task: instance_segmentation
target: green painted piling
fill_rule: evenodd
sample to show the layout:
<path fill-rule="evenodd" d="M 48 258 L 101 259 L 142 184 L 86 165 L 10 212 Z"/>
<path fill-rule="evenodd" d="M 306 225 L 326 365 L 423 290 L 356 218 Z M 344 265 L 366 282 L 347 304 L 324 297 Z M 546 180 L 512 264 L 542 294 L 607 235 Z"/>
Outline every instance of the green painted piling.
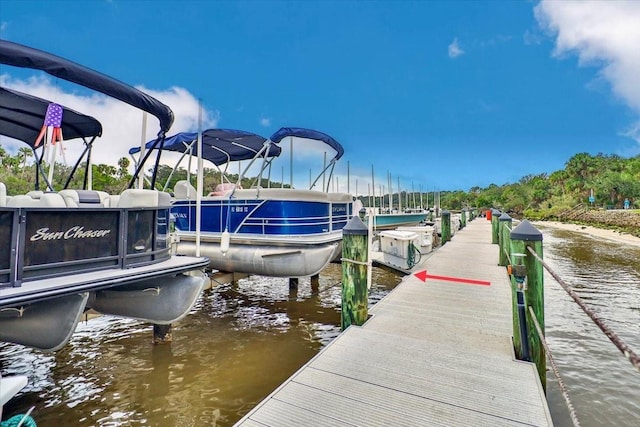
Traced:
<path fill-rule="evenodd" d="M 341 327 L 343 331 L 351 325 L 360 325 L 364 324 L 368 316 L 367 262 L 369 237 L 367 227 L 358 216 L 354 216 L 343 229 L 342 254 L 342 294 Z"/>
<path fill-rule="evenodd" d="M 491 212 L 492 235 L 492 244 L 498 244 L 499 242 L 498 231 L 499 222 L 498 220 L 502 212 L 496 209 L 492 209 Z"/>
<path fill-rule="evenodd" d="M 526 248 L 531 248 L 541 260 L 543 256 L 542 233 L 525 220 L 510 232 L 511 244 L 511 258 L 514 263 L 514 254 L 524 254 L 523 260 L 526 270 L 526 279 L 524 283 L 524 289 L 528 334 L 527 338 L 532 359 L 536 365 L 542 386 L 546 390 L 546 355 L 540 339 L 537 333 L 529 312 L 528 307 L 531 306 L 534 312 L 543 334 L 545 333 L 544 312 L 544 279 L 542 263 L 535 258 Z M 517 313 L 514 313 L 514 345 L 517 317 Z M 515 299 L 515 288 L 513 294 Z"/>
<path fill-rule="evenodd" d="M 447 210 L 443 210 L 441 218 L 441 244 L 443 245 L 447 242 L 451 240 L 451 213 Z"/>
<path fill-rule="evenodd" d="M 508 214 L 504 213 L 498 218 L 499 226 L 499 266 L 507 266 L 508 262 L 508 258 L 507 253 L 511 250 L 510 239 L 510 234 L 512 223 L 512 218 Z"/>
<path fill-rule="evenodd" d="M 462 209 L 461 214 L 461 223 L 460 228 L 462 229 L 466 226 L 467 220 L 467 211 L 466 209 Z"/>

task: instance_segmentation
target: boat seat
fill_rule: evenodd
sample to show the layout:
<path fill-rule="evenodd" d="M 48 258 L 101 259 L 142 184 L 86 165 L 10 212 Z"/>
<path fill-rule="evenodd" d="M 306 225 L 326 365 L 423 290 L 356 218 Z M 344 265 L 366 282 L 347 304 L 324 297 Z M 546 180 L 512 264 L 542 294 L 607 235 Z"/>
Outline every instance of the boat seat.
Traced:
<path fill-rule="evenodd" d="M 187 199 L 191 200 L 196 198 L 197 192 L 195 188 L 191 183 L 185 180 L 180 180 L 175 183 L 174 189 L 174 197 L 177 199 Z"/>
<path fill-rule="evenodd" d="M 353 201 L 353 197 L 351 194 L 345 193 L 327 193 L 327 199 L 332 202 L 341 202 L 348 203 L 352 201 Z"/>
<path fill-rule="evenodd" d="M 109 206 L 109 197 L 108 193 L 101 191 L 74 189 L 64 189 L 59 192 L 68 207 L 93 207 L 100 208 Z"/>
<path fill-rule="evenodd" d="M 217 184 L 214 191 L 209 193 L 208 196 L 223 196 L 228 194 L 236 189 L 242 189 L 242 186 L 231 183 L 225 183 L 221 184 Z"/>
<path fill-rule="evenodd" d="M 28 195 L 16 195 L 7 200 L 7 207 L 33 207 L 39 205 L 39 200 L 34 199 Z"/>
<path fill-rule="evenodd" d="M 27 192 L 26 195 L 29 196 L 34 199 L 40 199 L 44 192 L 40 190 L 34 190 Z"/>
<path fill-rule="evenodd" d="M 53 207 L 58 208 L 63 207 L 67 207 L 64 199 L 59 193 L 51 192 L 45 192 L 40 196 L 38 207 Z"/>
<path fill-rule="evenodd" d="M 169 193 L 148 189 L 126 189 L 121 193 L 116 207 L 123 208 L 150 207 L 155 207 L 164 206 L 169 207 L 171 203 L 171 197 Z"/>
<path fill-rule="evenodd" d="M 107 201 L 105 201 L 105 206 L 108 207 L 117 207 L 118 205 L 119 200 L 120 196 L 119 194 L 115 195 L 109 195 Z"/>
<path fill-rule="evenodd" d="M 67 206 L 63 198 L 60 194 L 52 192 L 49 192 L 43 193 L 37 199 L 28 194 L 24 195 L 16 195 L 7 200 L 7 207 L 21 207 L 25 208 L 32 207 L 47 207 L 54 208 L 67 207 Z"/>

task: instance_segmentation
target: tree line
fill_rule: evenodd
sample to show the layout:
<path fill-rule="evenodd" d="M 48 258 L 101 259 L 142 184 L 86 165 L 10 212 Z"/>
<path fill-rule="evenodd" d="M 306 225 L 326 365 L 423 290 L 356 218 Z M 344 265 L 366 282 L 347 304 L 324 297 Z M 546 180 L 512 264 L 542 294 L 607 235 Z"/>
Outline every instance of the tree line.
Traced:
<path fill-rule="evenodd" d="M 500 185 L 492 184 L 484 188 L 476 186 L 466 191 L 439 191 L 440 207 L 456 210 L 468 207 L 487 208 L 492 207 L 533 218 L 553 217 L 581 203 L 596 208 L 622 208 L 625 200 L 629 200 L 631 208 L 640 209 L 640 155 L 626 159 L 618 155 L 578 153 L 567 161 L 564 169 L 548 174 L 526 175 L 517 182 Z M 6 183 L 8 195 L 25 193 L 35 188 L 36 167 L 30 160 L 34 155 L 29 147 L 20 148 L 13 156 L 0 146 L 0 181 Z M 129 172 L 130 160 L 124 157 L 118 161 L 118 167 L 104 164 L 92 164 L 92 188 L 116 195 L 127 188 L 132 177 Z M 182 167 L 172 173 L 172 168 L 160 164 L 156 182 L 156 189 L 170 191 L 178 180 L 189 179 L 195 186 L 195 175 L 190 175 Z M 398 198 L 402 198 L 404 207 L 413 205 L 426 206 L 427 193 L 402 193 L 393 194 L 394 205 L 398 206 Z M 54 170 L 54 190 L 61 190 L 72 169 L 72 166 L 56 163 Z M 204 168 L 204 188 L 213 190 L 223 179 L 219 171 L 212 168 Z M 254 178 L 243 178 L 242 186 L 281 187 L 280 183 L 269 182 L 264 177 L 260 183 Z M 82 164 L 69 184 L 68 188 L 83 188 L 84 177 Z M 236 182 L 238 175 L 226 174 L 224 182 Z M 363 196 L 359 197 L 365 206 L 369 206 L 370 198 Z M 433 194 L 428 204 L 433 207 Z"/>
<path fill-rule="evenodd" d="M 22 147 L 13 156 L 0 145 L 0 182 L 5 183 L 8 195 L 24 194 L 35 189 L 36 177 L 36 165 L 31 160 L 34 156 L 30 147 Z M 123 157 L 118 160 L 118 167 L 105 164 L 92 164 L 92 189 L 105 191 L 110 194 L 118 194 L 128 187 L 132 177 L 129 171 L 131 162 L 128 158 Z M 160 165 L 158 169 L 155 187 L 159 190 L 172 191 L 177 181 L 189 179 L 195 187 L 196 181 L 196 174 L 189 174 L 185 168 L 179 168 L 174 171 L 170 166 Z M 216 168 L 204 168 L 203 187 L 209 191 L 213 191 L 222 181 L 236 183 L 239 175 L 227 173 L 224 178 Z M 52 182 L 55 192 L 63 189 L 67 179 L 71 174 L 74 167 L 60 163 L 55 163 Z M 86 163 L 80 163 L 67 187 L 75 189 L 84 188 Z M 268 180 L 264 177 L 259 183 L 257 178 L 242 178 L 241 186 L 245 188 L 259 185 L 263 187 L 269 186 Z M 49 165 L 44 164 L 39 172 L 41 176 L 49 173 Z M 145 188 L 150 188 L 150 171 L 146 171 Z M 271 182 L 270 187 L 289 187 L 289 185 Z M 44 191 L 46 184 L 42 178 L 38 181 L 40 189 Z"/>
<path fill-rule="evenodd" d="M 625 200 L 629 200 L 631 208 L 640 209 L 640 156 L 625 158 L 617 155 L 578 153 L 567 161 L 564 169 L 548 174 L 526 175 L 517 182 L 500 185 L 492 184 L 484 188 L 475 185 L 468 191 L 439 191 L 440 206 L 447 209 L 458 210 L 466 207 L 489 208 L 493 207 L 507 212 L 511 212 L 531 218 L 552 218 L 581 203 L 594 208 L 622 208 Z M 398 197 L 402 197 L 403 205 L 407 206 L 405 199 L 411 205 L 413 200 L 421 200 L 424 208 L 425 193 L 403 193 L 393 195 L 394 205 L 398 205 Z M 370 200 L 366 197 L 362 197 L 363 205 L 368 206 Z M 433 206 L 434 195 L 430 194 L 429 205 Z"/>

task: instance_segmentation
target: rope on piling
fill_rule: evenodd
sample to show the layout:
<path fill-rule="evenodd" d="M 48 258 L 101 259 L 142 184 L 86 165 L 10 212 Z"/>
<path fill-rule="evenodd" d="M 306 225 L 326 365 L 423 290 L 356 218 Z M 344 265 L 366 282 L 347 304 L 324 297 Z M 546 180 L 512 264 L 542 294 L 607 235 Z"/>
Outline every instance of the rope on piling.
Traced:
<path fill-rule="evenodd" d="M 548 359 L 552 367 L 552 369 L 557 379 L 563 397 L 567 406 L 570 416 L 575 427 L 581 427 L 574 407 L 569 396 L 569 392 L 561 376 L 558 368 L 553 357 L 537 319 L 536 315 L 531 306 L 527 306 L 540 340 L 545 350 Z"/>
<path fill-rule="evenodd" d="M 342 281 L 340 281 L 323 289 L 318 291 L 317 294 L 318 295 L 327 291 L 338 286 L 340 286 L 342 285 Z"/>
<path fill-rule="evenodd" d="M 342 281 L 329 285 L 322 289 L 317 292 L 313 292 L 309 295 L 310 297 L 317 296 L 334 288 L 342 285 Z M 301 297 L 295 296 L 297 297 L 291 297 L 283 299 L 279 299 L 275 302 L 291 302 L 305 299 L 305 297 Z M 241 295 L 247 298 L 247 299 L 251 299 L 253 295 L 241 291 L 237 289 L 230 289 L 228 290 L 236 294 Z M 1 427 L 5 426 L 0 426 Z"/>
<path fill-rule="evenodd" d="M 510 251 L 506 248 L 504 248 L 503 251 L 505 253 L 508 263 L 508 265 L 512 265 L 512 262 L 510 256 Z"/>
<path fill-rule="evenodd" d="M 369 266 L 370 264 L 370 262 L 366 261 L 368 262 L 359 261 L 346 258 L 341 258 L 340 261 L 343 262 L 347 262 L 359 265 Z"/>
<path fill-rule="evenodd" d="M 640 357 L 620 339 L 618 335 L 607 326 L 582 300 L 570 287 L 567 283 L 562 280 L 550 267 L 545 261 L 541 259 L 531 247 L 527 247 L 527 249 L 545 268 L 552 276 L 582 309 L 610 340 L 622 353 L 630 362 L 635 369 L 640 373 Z"/>

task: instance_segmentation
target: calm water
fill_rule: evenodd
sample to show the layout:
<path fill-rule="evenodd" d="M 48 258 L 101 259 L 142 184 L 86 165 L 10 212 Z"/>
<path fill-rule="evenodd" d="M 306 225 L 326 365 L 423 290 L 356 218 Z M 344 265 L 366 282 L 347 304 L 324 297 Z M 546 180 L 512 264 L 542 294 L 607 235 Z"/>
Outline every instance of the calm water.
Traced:
<path fill-rule="evenodd" d="M 30 406 L 35 405 L 34 417 L 39 426 L 231 426 L 340 333 L 341 266 L 332 264 L 320 275 L 319 292 L 312 296 L 310 281 L 301 280 L 297 292 L 290 293 L 287 279 L 255 277 L 240 280 L 236 285 L 221 285 L 204 293 L 190 315 L 173 327 L 173 342 L 169 345 L 151 345 L 152 331 L 149 325 L 130 320 L 103 317 L 80 324 L 70 343 L 54 355 L 16 345 L 0 344 L 0 371 L 5 375 L 21 373 L 29 375 L 29 383 L 24 392 L 5 406 L 5 418 L 13 414 L 26 412 Z M 375 268 L 369 302 L 376 303 L 400 282 L 400 276 Z"/>
<path fill-rule="evenodd" d="M 12 345 L 0 345 L 0 371 L 5 375 L 21 373 L 29 375 L 29 386 L 5 408 L 5 418 L 36 405 L 34 416 L 40 426 L 230 426 L 339 334 L 340 285 L 341 267 L 333 264 L 320 275 L 319 295 L 312 295 L 310 282 L 301 281 L 297 293 L 290 293 L 287 280 L 256 277 L 241 280 L 235 285 L 220 285 L 204 294 L 188 317 L 174 326 L 171 345 L 151 345 L 151 326 L 134 321 L 104 317 L 81 324 L 69 344 L 55 355 Z M 640 375 L 549 275 L 545 284 L 547 333 L 549 342 L 583 426 L 638 426 L 640 418 Z M 640 350 L 640 249 L 552 229 L 543 229 L 546 259 L 563 278 L 572 284 L 589 305 L 593 307 L 637 354 Z M 401 277 L 376 268 L 370 303 L 375 303 L 399 283 Z M 549 402 L 556 426 L 571 425 L 552 373 L 549 373 Z"/>
<path fill-rule="evenodd" d="M 575 409 L 582 426 L 630 426 L 637 427 L 640 423 L 640 375 L 610 341 L 555 281 L 551 276 L 545 274 L 545 307 L 546 335 L 554 357 L 569 391 Z M 636 354 L 640 354 L 640 247 L 630 246 L 577 233 L 540 227 L 544 234 L 544 257 L 553 270 L 569 283 L 584 301 Z M 547 377 L 549 386 L 548 399 L 554 420 L 559 426 L 572 425 L 566 414 L 564 402 L 558 391 L 554 374 L 550 371 Z"/>

